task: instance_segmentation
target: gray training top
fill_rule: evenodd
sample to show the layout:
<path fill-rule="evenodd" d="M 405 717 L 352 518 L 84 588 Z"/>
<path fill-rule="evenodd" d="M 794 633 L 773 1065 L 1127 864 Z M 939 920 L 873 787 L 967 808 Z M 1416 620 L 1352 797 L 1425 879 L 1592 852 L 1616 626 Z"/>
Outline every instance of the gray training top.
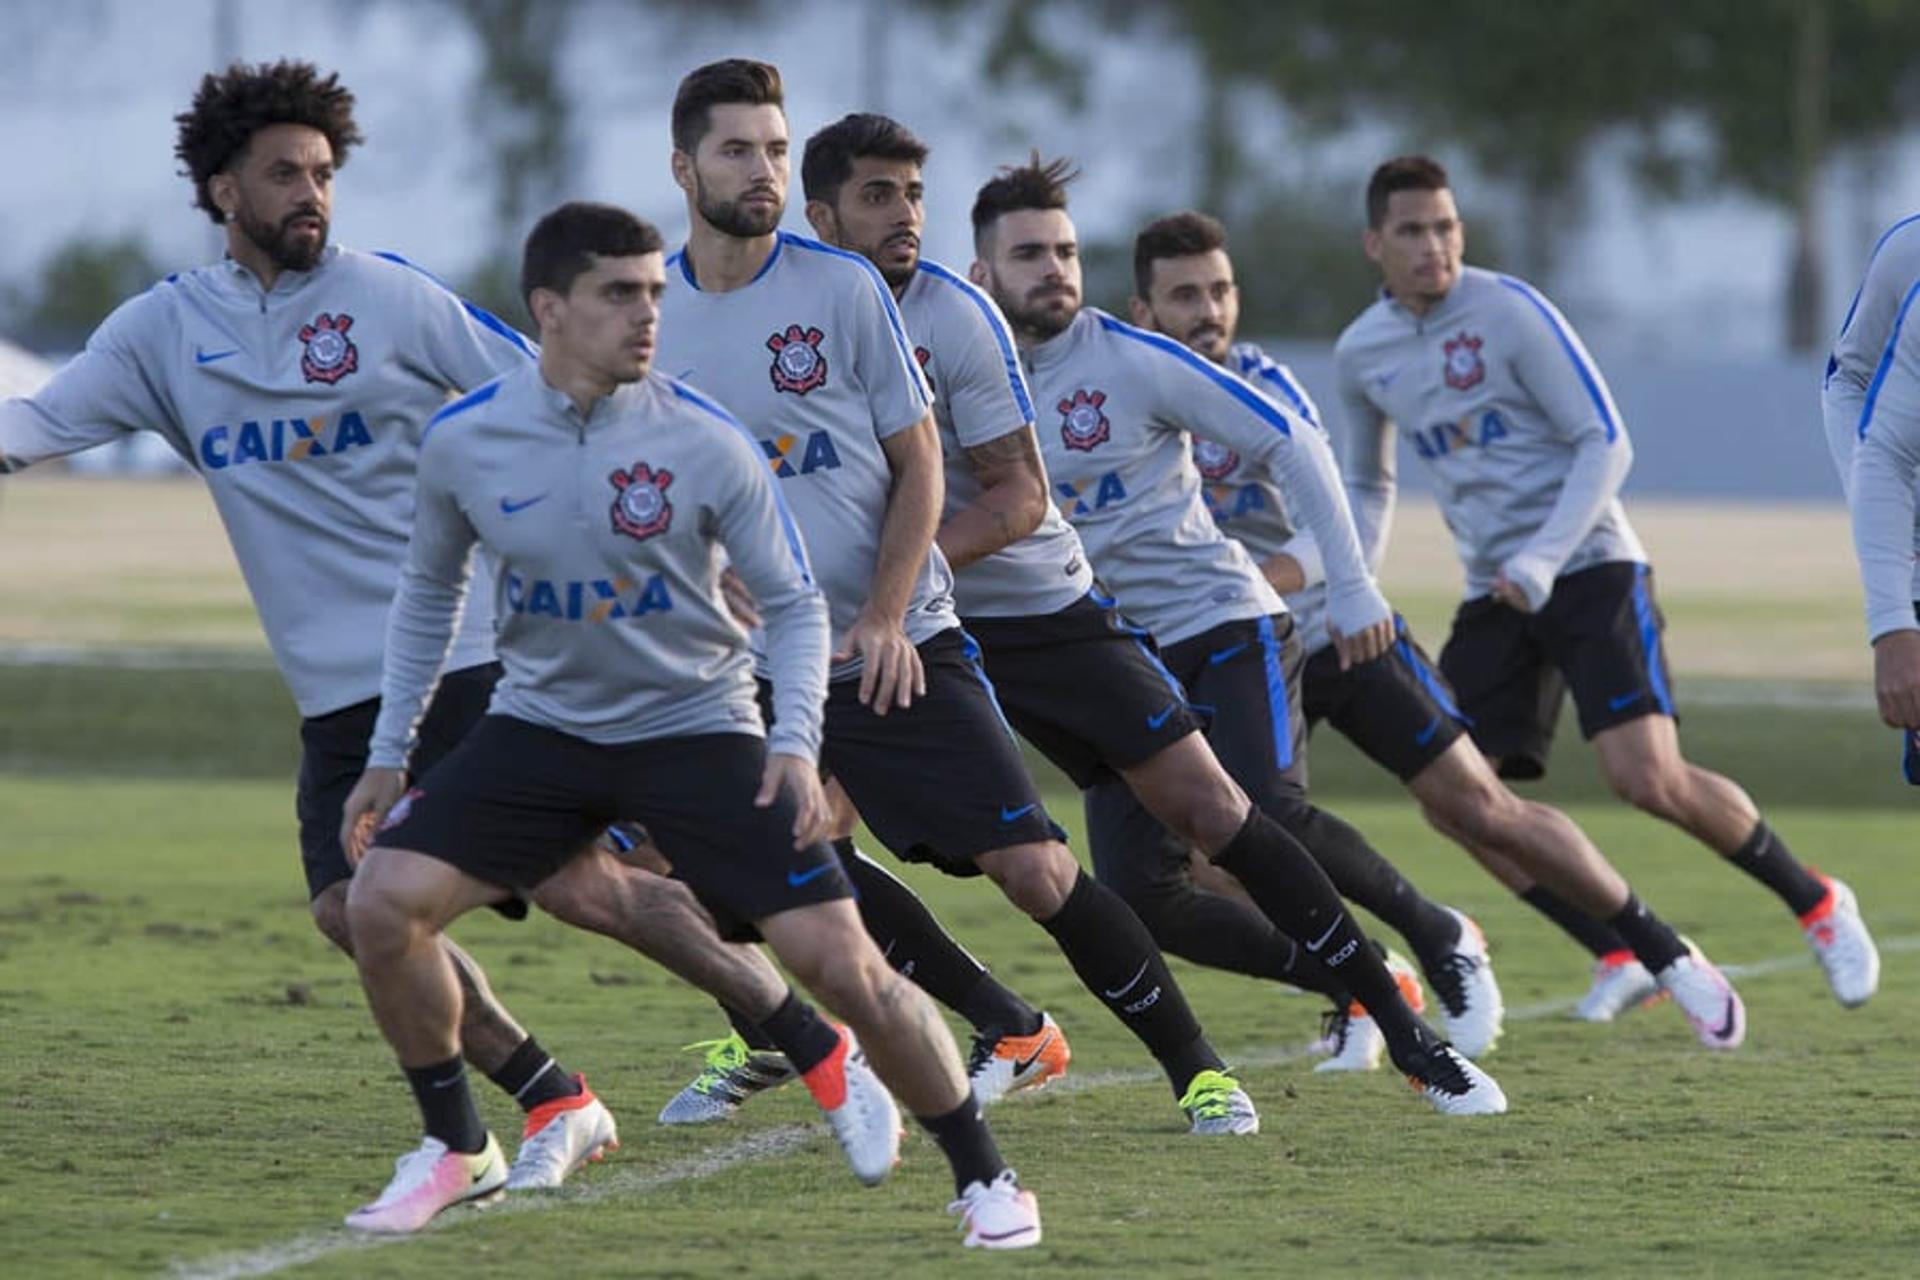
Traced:
<path fill-rule="evenodd" d="M 1607 561 L 1643 562 L 1646 555 L 1616 498 L 1632 463 L 1632 447 L 1603 377 L 1569 324 L 1541 293 L 1517 278 L 1468 267 L 1448 295 L 1419 317 L 1385 294 L 1348 326 L 1336 343 L 1335 360 L 1347 483 L 1369 564 L 1377 566 L 1384 552 L 1395 494 L 1393 433 L 1398 426 L 1434 474 L 1437 497 L 1466 571 L 1468 598 L 1489 594 L 1499 572 L 1523 590 L 1535 610 L 1545 604 L 1557 577 Z"/>
<path fill-rule="evenodd" d="M 668 260 L 668 290 L 662 305 L 657 368 L 713 394 L 747 425 L 799 523 L 826 599 L 836 640 L 851 627 L 869 596 L 893 476 L 881 442 L 917 423 L 929 411 L 930 397 L 890 291 L 866 258 L 782 231 L 766 263 L 748 284 L 721 294 L 703 291 L 683 249 Z M 919 575 L 905 618 L 905 633 L 915 645 L 957 624 L 952 601 L 953 575 L 936 547 Z M 835 681 L 858 676 L 858 658 L 832 671 Z"/>
<path fill-rule="evenodd" d="M 1283 495 L 1267 474 L 1243 462 L 1242 456 L 1223 443 L 1194 436 L 1193 461 L 1202 478 L 1207 507 L 1222 531 L 1245 547 L 1258 565 L 1281 553 L 1298 561 L 1307 581 L 1304 589 L 1283 597 L 1295 623 L 1304 652 L 1311 654 L 1333 642 L 1327 625 L 1325 573 L 1318 547 L 1310 533 L 1295 529 L 1288 518 Z M 1325 434 L 1317 407 L 1288 367 L 1271 359 L 1255 343 L 1234 344 L 1225 364 Z"/>
<path fill-rule="evenodd" d="M 1129 616 L 1167 646 L 1229 622 L 1281 613 L 1285 607 L 1243 547 L 1223 534 L 1208 513 L 1191 453 L 1189 432 L 1220 442 L 1272 477 L 1321 548 L 1327 571 L 1330 619 L 1348 634 L 1390 617 L 1390 609 L 1366 570 L 1329 448 L 1320 432 L 1240 378 L 1165 336 L 1141 330 L 1088 306 L 1061 333 L 1023 353 L 1042 421 L 1038 433 L 1057 501 L 1080 535 L 1097 576 Z"/>
<path fill-rule="evenodd" d="M 1920 214 L 1896 222 L 1878 240 L 1832 350 L 1822 386 L 1823 419 L 1828 443 L 1853 511 L 1856 545 L 1866 592 L 1870 635 L 1915 627 L 1912 602 L 1920 598 L 1920 517 L 1908 522 L 1902 513 L 1913 504 L 1913 464 L 1903 458 L 1913 447 L 1920 406 L 1911 383 L 1914 376 L 1910 308 L 1920 277 Z M 1870 404 L 1873 432 L 1867 432 Z M 1871 438 L 1872 448 L 1855 446 Z"/>
<path fill-rule="evenodd" d="M 0 401 L 0 469 L 15 469 L 145 429 L 158 433 L 207 481 L 275 657 L 302 715 L 312 717 L 375 697 L 380 688 L 381 639 L 412 523 L 414 470 L 422 426 L 451 393 L 477 387 L 509 368 L 530 366 L 533 348 L 506 324 L 465 302 L 405 259 L 331 247 L 311 272 L 283 271 L 267 292 L 253 273 L 231 259 L 170 277 L 113 311 L 76 357 L 33 397 Z M 449 661 L 455 669 L 492 660 L 492 615 L 479 607 L 468 610 Z"/>
<path fill-rule="evenodd" d="M 916 357 L 930 381 L 945 460 L 945 516 L 974 503 L 982 491 L 964 451 L 1033 427 L 1033 406 L 1008 327 L 998 308 L 984 292 L 944 267 L 923 259 L 899 300 L 900 310 Z M 1093 579 L 1077 535 L 1051 503 L 1039 526 L 1030 535 L 957 571 L 956 602 L 961 617 L 1043 616 L 1059 611 L 1085 595 Z"/>
<path fill-rule="evenodd" d="M 656 374 L 617 389 L 584 416 L 529 365 L 446 406 L 430 423 L 418 463 L 418 512 L 388 631 L 381 709 L 371 741 L 369 766 L 400 767 L 446 653 L 476 543 L 488 551 L 503 673 L 489 709 L 598 743 L 613 744 L 718 732 L 764 735 L 747 639 L 719 597 L 719 575 L 727 559 L 754 594 L 771 640 L 777 720 L 769 750 L 817 759 L 829 640 L 823 600 L 810 575 L 802 545 L 755 444 L 736 420 L 703 395 Z"/>

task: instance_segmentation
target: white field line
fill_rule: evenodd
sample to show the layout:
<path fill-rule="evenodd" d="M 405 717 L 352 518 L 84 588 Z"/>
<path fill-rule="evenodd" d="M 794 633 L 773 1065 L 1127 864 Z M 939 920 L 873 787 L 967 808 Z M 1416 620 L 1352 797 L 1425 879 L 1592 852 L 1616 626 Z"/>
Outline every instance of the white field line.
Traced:
<path fill-rule="evenodd" d="M 658 1188 L 717 1175 L 741 1164 L 784 1157 L 824 1140 L 828 1131 L 820 1125 L 789 1125 L 755 1133 L 649 1171 L 614 1170 L 554 1193 L 511 1196 L 487 1211 L 490 1215 L 534 1213 L 650 1193 Z M 399 1245 L 440 1230 L 454 1229 L 469 1216 L 455 1213 L 437 1220 L 416 1236 L 371 1237 L 344 1227 L 307 1232 L 261 1248 L 217 1255 L 198 1261 L 175 1261 L 166 1274 L 173 1280 L 237 1280 L 270 1275 L 334 1255 Z M 1152 1083 L 1164 1078 L 1156 1070 L 1132 1069 L 1090 1073 L 1076 1072 L 1045 1088 L 1046 1096 Z M 1815 963 L 1810 953 L 1804 952 L 1749 963 L 1721 965 L 1722 971 L 1735 979 L 1760 977 L 1808 968 Z M 1252 1047 L 1229 1055 L 1236 1066 L 1261 1067 L 1281 1065 L 1311 1055 L 1313 1045 Z M 1507 1009 L 1508 1020 L 1538 1020 L 1563 1014 L 1578 1003 L 1577 995 Z M 1920 951 L 1920 935 L 1878 940 L 1879 951 L 1900 953 Z M 1018 1106 L 1023 1100 L 1017 1096 L 1008 1102 Z"/>

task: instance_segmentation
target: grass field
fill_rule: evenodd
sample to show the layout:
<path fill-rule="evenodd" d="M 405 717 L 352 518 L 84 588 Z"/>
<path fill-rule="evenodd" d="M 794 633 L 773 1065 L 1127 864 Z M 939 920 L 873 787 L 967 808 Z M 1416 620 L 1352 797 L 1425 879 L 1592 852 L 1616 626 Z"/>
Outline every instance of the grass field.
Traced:
<path fill-rule="evenodd" d="M 1363 828 L 1431 894 L 1476 914 L 1490 934 L 1510 1009 L 1509 1034 L 1485 1061 L 1514 1101 L 1502 1119 L 1443 1121 L 1391 1076 L 1319 1078 L 1301 1052 L 1317 1031 L 1317 1007 L 1242 978 L 1175 965 L 1213 1039 L 1237 1064 L 1264 1117 L 1257 1139 L 1194 1141 L 1143 1055 L 1080 988 L 1045 938 L 983 884 L 908 873 L 965 942 L 1069 1030 L 1077 1056 L 1068 1081 L 992 1112 L 1003 1147 L 1043 1202 L 1047 1243 L 1017 1260 L 962 1255 L 940 1210 L 951 1190 L 937 1152 L 916 1134 L 894 1179 L 876 1191 L 856 1186 L 797 1090 L 758 1100 L 733 1123 L 690 1132 L 655 1128 L 651 1117 L 697 1064 L 677 1046 L 718 1033 L 710 1004 L 629 953 L 550 923 L 472 919 L 458 929 L 513 1010 L 609 1101 L 627 1146 L 558 1193 L 455 1214 L 415 1240 L 370 1247 L 338 1227 L 340 1215 L 378 1189 L 416 1129 L 411 1105 L 347 966 L 308 926 L 292 849 L 292 709 L 258 647 L 194 490 L 55 480 L 10 486 L 0 510 L 0 645 L 113 648 L 139 642 L 198 656 L 0 666 L 0 1276 L 805 1276 L 1022 1273 L 1209 1277 L 1342 1270 L 1361 1275 L 1911 1275 L 1919 1252 L 1920 890 L 1909 871 L 1913 793 L 1894 778 L 1892 743 L 1863 707 L 1857 606 L 1832 513 L 1776 511 L 1727 520 L 1675 511 L 1640 520 L 1659 561 L 1692 753 L 1744 780 L 1797 850 L 1851 880 L 1886 951 L 1882 992 L 1860 1012 L 1833 1003 L 1783 908 L 1683 838 L 1604 800 L 1578 742 L 1563 738 L 1544 796 L 1568 804 L 1654 906 L 1738 972 L 1752 1027 L 1740 1052 L 1709 1058 L 1669 1006 L 1592 1028 L 1561 1016 L 1586 983 L 1582 956 L 1424 828 L 1397 794 L 1335 739 L 1315 743 L 1320 798 Z M 1429 590 L 1391 588 L 1429 636 L 1437 636 L 1452 570 L 1425 542 L 1417 509 L 1400 526 Z M 123 509 L 140 496 L 151 576 L 120 578 L 118 558 L 80 513 Z M 504 1140 L 518 1129 L 514 1110 L 484 1084 L 480 1101 Z M 1054 785 L 1051 807 L 1074 826 L 1077 806 Z"/>

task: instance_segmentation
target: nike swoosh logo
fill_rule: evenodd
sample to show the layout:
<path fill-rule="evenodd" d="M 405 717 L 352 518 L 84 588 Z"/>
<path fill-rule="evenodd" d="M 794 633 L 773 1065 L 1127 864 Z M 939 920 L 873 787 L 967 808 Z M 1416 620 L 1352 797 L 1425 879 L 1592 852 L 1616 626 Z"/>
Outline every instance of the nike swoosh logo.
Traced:
<path fill-rule="evenodd" d="M 1035 811 L 1038 807 L 1037 803 L 1031 803 L 1017 808 L 1001 807 L 1000 818 L 1002 822 L 1013 822 Z"/>
<path fill-rule="evenodd" d="M 1441 727 L 1444 717 L 1437 714 L 1433 721 L 1424 729 L 1418 732 L 1415 736 L 1416 744 L 1423 747 L 1430 743 Z"/>
<path fill-rule="evenodd" d="M 1321 951 L 1344 921 L 1344 915 L 1342 913 L 1316 941 L 1302 943 L 1308 951 L 1316 954 Z"/>
<path fill-rule="evenodd" d="M 1727 1004 L 1724 1018 L 1720 1027 L 1714 1031 L 1715 1039 L 1724 1040 L 1728 1039 L 1734 1034 L 1736 1018 L 1736 1004 L 1730 999 Z"/>
<path fill-rule="evenodd" d="M 803 872 L 788 871 L 787 876 L 787 882 L 792 887 L 801 887 L 829 871 L 836 864 L 830 863 L 824 863 L 815 866 Z"/>
<path fill-rule="evenodd" d="M 463 1072 L 442 1080 L 435 1080 L 430 1082 L 431 1087 L 437 1090 L 448 1088 L 459 1084 L 465 1077 Z"/>
<path fill-rule="evenodd" d="M 1620 695 L 1609 698 L 1609 709 L 1617 711 L 1623 709 L 1640 700 L 1644 695 L 1644 691 L 1635 691 L 1631 693 Z"/>
<path fill-rule="evenodd" d="M 209 353 L 196 346 L 195 351 L 195 360 L 197 365 L 206 365 L 230 357 L 239 353 L 238 348 Z"/>
<path fill-rule="evenodd" d="M 526 509 L 546 499 L 550 494 L 543 493 L 532 498 L 518 502 L 514 502 L 503 496 L 500 500 L 500 509 L 503 514 L 510 515 Z"/>
<path fill-rule="evenodd" d="M 1401 369 L 1396 369 L 1375 376 L 1374 380 L 1377 386 L 1384 388 L 1388 387 L 1397 377 Z"/>
<path fill-rule="evenodd" d="M 1218 665 L 1231 660 L 1249 647 L 1249 642 L 1244 642 L 1213 653 L 1209 657 L 1209 664 Z"/>
<path fill-rule="evenodd" d="M 1122 997 L 1136 985 L 1144 975 L 1151 960 L 1143 960 L 1142 965 L 1131 980 L 1120 988 L 1102 993 L 1109 999 L 1117 999 Z"/>
<path fill-rule="evenodd" d="M 1049 1031 L 1034 1050 L 1032 1054 L 1024 1058 L 1016 1059 L 1015 1066 L 1016 1074 L 1025 1071 L 1035 1063 L 1055 1039 L 1054 1033 Z"/>
<path fill-rule="evenodd" d="M 1156 731 L 1164 726 L 1177 709 L 1178 704 L 1170 704 L 1167 708 L 1156 714 L 1149 715 L 1146 719 L 1147 725 L 1150 730 Z"/>

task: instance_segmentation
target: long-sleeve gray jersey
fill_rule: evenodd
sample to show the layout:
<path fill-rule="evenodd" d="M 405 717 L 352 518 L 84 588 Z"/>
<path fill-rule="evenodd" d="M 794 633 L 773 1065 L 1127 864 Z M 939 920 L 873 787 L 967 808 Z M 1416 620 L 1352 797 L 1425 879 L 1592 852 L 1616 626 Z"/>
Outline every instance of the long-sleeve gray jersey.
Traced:
<path fill-rule="evenodd" d="M 801 539 L 753 440 L 732 416 L 695 390 L 654 374 L 596 403 L 585 417 L 531 365 L 471 393 L 433 417 L 419 459 L 417 508 L 409 551 L 389 623 L 381 711 L 372 737 L 370 765 L 398 767 L 447 652 L 475 544 L 488 552 L 503 674 L 490 709 L 601 744 L 718 732 L 764 734 L 746 635 L 727 611 L 719 592 L 720 569 L 729 561 L 758 600 L 771 644 L 777 720 L 769 750 L 817 758 L 829 643 L 824 602 L 811 576 Z"/>
<path fill-rule="evenodd" d="M 412 523 L 414 474 L 422 426 L 452 393 L 477 387 L 514 366 L 530 366 L 533 350 L 517 333 L 400 258 L 333 247 L 311 272 L 282 271 L 271 290 L 232 259 L 168 278 L 110 314 L 79 354 L 32 397 L 0 402 L 0 469 L 15 469 L 145 429 L 158 433 L 206 480 L 278 665 L 303 716 L 314 716 L 372 698 L 380 690 L 381 639 Z M 492 616 L 479 606 L 467 611 L 451 660 L 462 667 L 491 660 Z"/>
<path fill-rule="evenodd" d="M 1522 280 L 1468 267 L 1447 296 L 1419 318 L 1384 295 L 1347 327 L 1336 344 L 1335 359 L 1346 477 L 1368 562 L 1377 567 L 1388 535 L 1395 491 L 1393 437 L 1397 425 L 1433 472 L 1438 499 L 1464 565 L 1469 598 L 1489 593 L 1501 572 L 1524 591 L 1535 609 L 1545 603 L 1556 577 L 1606 561 L 1644 561 L 1645 554 L 1616 496 L 1632 464 L 1631 442 L 1601 374 L 1570 325 L 1544 296 Z"/>
<path fill-rule="evenodd" d="M 1295 529 L 1288 518 L 1282 493 L 1267 473 L 1243 463 L 1241 455 L 1223 443 L 1195 435 L 1193 442 L 1193 461 L 1202 478 L 1206 505 L 1221 530 L 1246 548 L 1257 564 L 1286 553 L 1300 564 L 1307 586 L 1284 597 L 1305 653 L 1311 654 L 1333 641 L 1327 625 L 1325 573 L 1318 547 L 1310 533 Z M 1225 364 L 1324 433 L 1318 408 L 1288 367 L 1271 359 L 1256 344 L 1242 343 L 1232 347 Z"/>
<path fill-rule="evenodd" d="M 1884 474 L 1890 468 L 1912 480 L 1912 468 L 1900 468 L 1891 448 L 1906 425 L 1889 425 L 1896 406 L 1911 403 L 1898 389 L 1894 402 L 1876 404 L 1875 424 L 1883 436 L 1869 456 L 1858 456 L 1855 444 L 1865 437 L 1868 399 L 1878 375 L 1896 381 L 1893 335 L 1920 275 L 1920 214 L 1895 222 L 1877 242 L 1834 345 L 1822 384 L 1823 420 L 1828 443 L 1855 517 L 1856 543 L 1868 592 L 1870 628 L 1876 616 L 1882 629 L 1894 629 L 1890 604 L 1875 609 L 1874 596 L 1888 597 L 1887 585 L 1896 573 L 1905 573 L 1909 601 L 1920 598 L 1920 518 L 1909 523 L 1902 557 L 1895 554 L 1896 539 L 1887 536 L 1886 524 L 1915 506 L 1912 493 L 1902 500 L 1885 487 L 1883 474 L 1869 481 L 1869 502 L 1863 511 L 1853 483 L 1859 467 Z M 1909 605 L 1902 627 L 1915 625 Z M 1870 531 L 1867 541 L 1859 540 L 1863 522 Z"/>
<path fill-rule="evenodd" d="M 964 451 L 1033 426 L 1034 409 L 1007 324 L 991 299 L 968 281 L 936 263 L 922 260 L 898 302 L 916 356 L 931 385 L 945 460 L 945 513 L 949 516 L 978 499 L 981 489 Z M 1087 593 L 1093 576 L 1075 531 L 1051 504 L 1037 529 L 1026 537 L 957 571 L 955 597 L 961 617 L 1043 616 L 1063 609 Z"/>
<path fill-rule="evenodd" d="M 1223 624 L 1280 612 L 1284 607 L 1242 545 L 1224 536 L 1208 513 L 1191 453 L 1189 432 L 1223 443 L 1275 478 L 1302 524 L 1315 532 L 1329 577 L 1329 612 L 1334 625 L 1349 633 L 1388 617 L 1390 611 L 1365 568 L 1330 450 L 1320 432 L 1243 380 L 1164 336 L 1138 329 L 1094 308 L 1083 308 L 1065 331 L 1024 353 L 1035 401 L 1042 415 L 1038 435 L 1059 506 L 1080 535 L 1095 573 L 1127 614 L 1167 645 Z"/>
<path fill-rule="evenodd" d="M 662 305 L 657 367 L 716 396 L 749 427 L 800 525 L 827 601 L 835 637 L 845 634 L 868 599 L 893 477 L 881 442 L 920 421 L 932 400 L 890 291 L 866 258 L 781 231 L 770 258 L 749 284 L 720 294 L 701 290 L 683 249 L 668 261 L 668 290 Z M 918 578 L 905 618 L 905 633 L 916 644 L 958 623 L 952 603 L 953 575 L 936 547 Z M 834 681 L 859 674 L 858 660 L 833 670 Z"/>

